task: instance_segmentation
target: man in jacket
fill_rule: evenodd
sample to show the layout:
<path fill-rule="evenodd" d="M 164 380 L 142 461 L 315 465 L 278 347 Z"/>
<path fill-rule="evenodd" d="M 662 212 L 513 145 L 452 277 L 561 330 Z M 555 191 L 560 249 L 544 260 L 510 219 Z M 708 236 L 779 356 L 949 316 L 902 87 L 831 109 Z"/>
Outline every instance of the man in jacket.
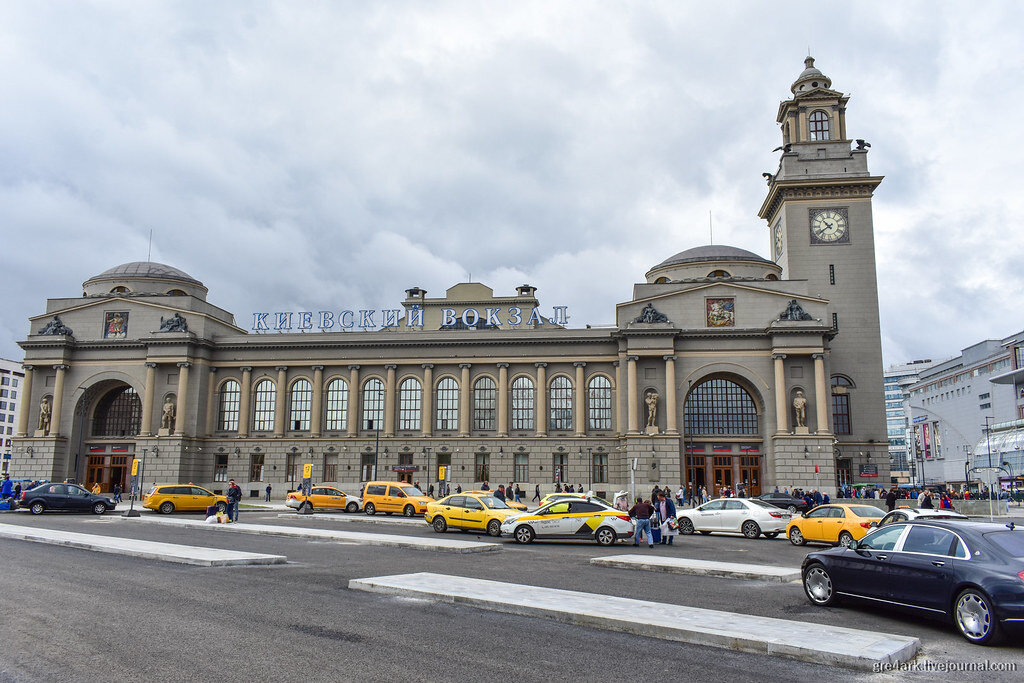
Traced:
<path fill-rule="evenodd" d="M 228 501 L 228 517 L 231 522 L 238 522 L 239 503 L 242 497 L 242 492 L 233 479 L 229 481 L 229 486 L 226 492 L 226 497 Z"/>
<path fill-rule="evenodd" d="M 655 509 L 658 514 L 658 523 L 663 526 L 660 544 L 665 544 L 672 545 L 676 532 L 675 528 L 669 528 L 667 524 L 670 519 L 675 520 L 677 512 L 676 507 L 670 497 L 663 490 L 659 495 L 657 502 L 655 502 Z"/>
<path fill-rule="evenodd" d="M 894 510 L 896 502 L 896 492 L 895 488 L 891 488 L 886 496 L 886 503 L 887 511 L 891 511 Z"/>
<path fill-rule="evenodd" d="M 654 508 L 648 501 L 644 501 L 638 497 L 635 504 L 628 512 L 629 516 L 635 519 L 636 524 L 633 546 L 638 547 L 640 534 L 645 532 L 649 548 L 654 549 L 653 538 L 651 532 L 650 519 L 654 512 Z"/>

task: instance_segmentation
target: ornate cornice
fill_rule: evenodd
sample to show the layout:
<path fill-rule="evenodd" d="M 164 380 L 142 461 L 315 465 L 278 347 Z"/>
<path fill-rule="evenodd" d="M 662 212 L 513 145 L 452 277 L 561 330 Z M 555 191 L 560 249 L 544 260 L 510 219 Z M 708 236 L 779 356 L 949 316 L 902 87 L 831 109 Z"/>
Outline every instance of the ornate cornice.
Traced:
<path fill-rule="evenodd" d="M 863 198 L 871 198 L 874 190 L 884 178 L 880 176 L 866 176 L 864 177 L 829 179 L 812 179 L 776 180 L 771 184 L 768 195 L 764 201 L 758 215 L 771 223 L 782 202 L 786 200 Z"/>

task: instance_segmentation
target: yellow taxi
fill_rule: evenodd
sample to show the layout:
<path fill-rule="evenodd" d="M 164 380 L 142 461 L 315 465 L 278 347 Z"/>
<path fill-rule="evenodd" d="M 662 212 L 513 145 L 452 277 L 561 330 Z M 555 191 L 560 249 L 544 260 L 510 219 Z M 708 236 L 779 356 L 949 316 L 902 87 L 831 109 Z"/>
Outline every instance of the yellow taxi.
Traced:
<path fill-rule="evenodd" d="M 532 512 L 511 514 L 505 519 L 500 528 L 502 536 L 509 536 L 519 543 L 530 543 L 537 539 L 591 539 L 603 546 L 613 545 L 617 540 L 632 538 L 635 529 L 633 521 L 627 513 L 616 509 L 597 497 L 572 497 L 555 499 Z"/>
<path fill-rule="evenodd" d="M 190 484 L 155 485 L 142 498 L 143 507 L 149 509 L 156 510 L 164 514 L 170 514 L 176 511 L 189 512 L 205 512 L 208 507 L 216 505 L 218 512 L 225 512 L 227 508 L 227 498 L 190 483 Z"/>
<path fill-rule="evenodd" d="M 513 510 L 520 511 L 528 511 L 528 506 L 521 502 L 517 502 L 513 499 L 506 498 L 504 502 L 507 506 Z M 466 494 L 478 495 L 493 496 L 494 492 L 489 490 L 477 490 L 475 491 L 467 491 Z"/>
<path fill-rule="evenodd" d="M 369 515 L 373 515 L 380 511 L 388 515 L 399 512 L 408 517 L 425 513 L 428 505 L 434 499 L 426 495 L 415 486 L 407 483 L 392 481 L 372 481 L 365 484 L 362 494 L 362 500 L 364 512 Z"/>
<path fill-rule="evenodd" d="M 586 494 L 582 493 L 566 492 L 556 492 L 554 493 L 548 494 L 541 498 L 539 505 L 543 506 L 553 501 L 553 500 L 577 498 L 582 499 L 586 498 Z"/>
<path fill-rule="evenodd" d="M 786 533 L 792 545 L 803 545 L 807 542 L 827 543 L 847 547 L 852 540 L 861 540 L 881 519 L 884 513 L 880 509 L 869 505 L 847 504 L 830 504 L 817 507 L 790 521 L 786 528 Z"/>
<path fill-rule="evenodd" d="M 450 528 L 470 530 L 485 530 L 488 535 L 496 537 L 501 535 L 501 523 L 509 516 L 517 513 L 504 502 L 494 496 L 488 491 L 475 491 L 450 495 L 438 501 L 430 501 L 424 516 L 425 521 L 432 526 L 435 532 L 443 533 Z"/>
<path fill-rule="evenodd" d="M 351 513 L 358 512 L 362 504 L 358 497 L 351 496 L 336 487 L 319 485 L 311 487 L 308 497 L 300 491 L 294 491 L 289 493 L 286 500 L 286 505 L 299 511 L 306 507 L 311 512 L 315 509 L 331 509 L 344 510 Z"/>

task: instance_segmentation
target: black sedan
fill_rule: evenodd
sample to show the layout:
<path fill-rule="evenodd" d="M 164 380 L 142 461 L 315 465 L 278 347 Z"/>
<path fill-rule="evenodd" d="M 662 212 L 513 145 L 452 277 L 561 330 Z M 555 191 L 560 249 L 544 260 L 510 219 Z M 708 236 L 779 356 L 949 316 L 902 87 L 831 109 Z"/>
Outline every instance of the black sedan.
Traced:
<path fill-rule="evenodd" d="M 975 644 L 991 644 L 999 641 L 1004 630 L 1024 625 L 1024 527 L 964 521 L 922 519 L 881 526 L 847 548 L 841 547 L 808 554 L 802 565 L 803 587 L 808 598 L 814 605 L 831 606 L 846 598 L 865 600 L 907 610 L 920 615 L 950 619 L 964 638 Z"/>
<path fill-rule="evenodd" d="M 90 511 L 97 515 L 101 515 L 116 508 L 116 503 L 110 498 L 94 494 L 75 484 L 48 484 L 38 486 L 23 493 L 19 506 L 28 508 L 33 515 L 37 515 L 47 511 Z"/>
<path fill-rule="evenodd" d="M 766 493 L 756 498 L 784 510 L 785 509 L 792 513 L 797 512 L 805 512 L 809 508 L 803 499 L 794 497 L 785 493 L 773 492 L 775 493 Z"/>

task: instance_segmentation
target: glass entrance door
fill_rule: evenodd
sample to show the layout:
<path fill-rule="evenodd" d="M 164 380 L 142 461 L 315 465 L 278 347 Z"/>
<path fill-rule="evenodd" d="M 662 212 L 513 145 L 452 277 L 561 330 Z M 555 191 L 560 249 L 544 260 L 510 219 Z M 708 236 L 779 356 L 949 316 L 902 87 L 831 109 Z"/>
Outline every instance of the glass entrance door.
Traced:
<path fill-rule="evenodd" d="M 733 469 L 732 456 L 714 456 L 713 460 L 714 462 L 713 472 L 714 482 L 714 490 L 713 497 L 720 497 L 724 488 L 733 489 Z"/>

